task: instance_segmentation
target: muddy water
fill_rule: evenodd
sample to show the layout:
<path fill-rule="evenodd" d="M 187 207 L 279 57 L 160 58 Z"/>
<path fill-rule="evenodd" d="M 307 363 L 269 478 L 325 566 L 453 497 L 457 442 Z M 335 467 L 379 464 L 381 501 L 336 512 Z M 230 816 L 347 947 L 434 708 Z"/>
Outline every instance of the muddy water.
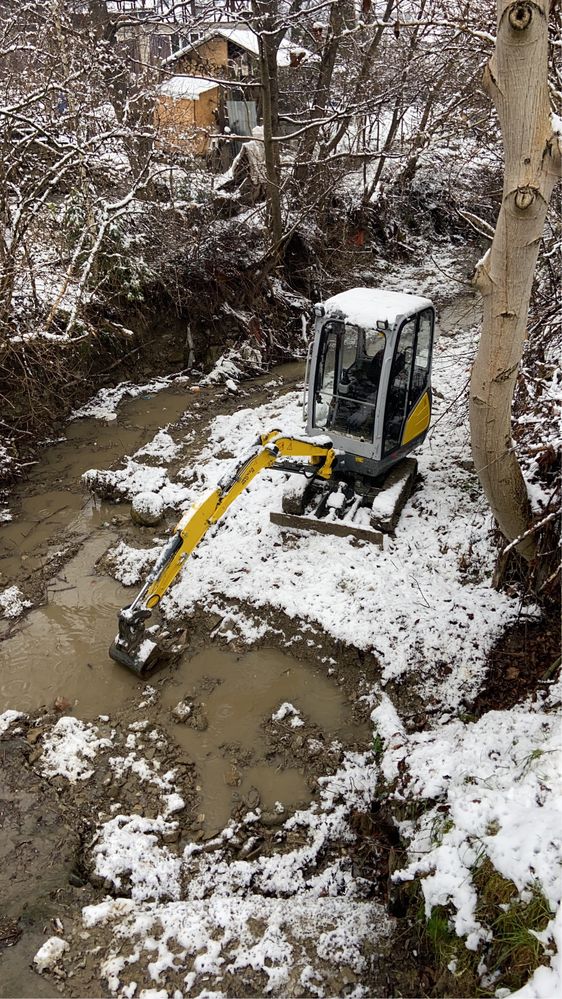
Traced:
<path fill-rule="evenodd" d="M 342 691 L 326 674 L 325 667 L 299 661 L 277 649 L 263 648 L 240 656 L 210 647 L 190 660 L 186 658 L 162 694 L 163 706 L 173 709 L 180 701 L 190 707 L 190 715 L 180 723 L 170 722 L 169 730 L 175 740 L 195 763 L 198 771 L 201 803 L 200 823 L 208 832 L 222 828 L 238 805 L 247 810 L 258 805 L 267 812 L 305 805 L 311 798 L 303 754 L 294 748 L 295 739 L 302 745 L 318 730 L 323 744 L 338 739 L 344 744 L 369 741 L 368 727 L 355 725 L 351 716 L 351 708 Z M 289 742 L 289 757 L 276 746 L 267 748 L 267 728 L 273 714 L 287 701 L 297 710 L 299 724 L 293 727 L 290 716 L 283 720 L 282 729 Z"/>
<path fill-rule="evenodd" d="M 130 600 L 130 592 L 112 580 L 95 575 L 94 563 L 117 538 L 101 526 L 117 511 L 108 504 L 94 504 L 81 490 L 80 477 L 89 467 L 108 468 L 118 459 L 135 451 L 160 427 L 179 418 L 188 404 L 186 385 L 174 385 L 157 393 L 126 400 L 120 405 L 117 419 L 109 422 L 86 418 L 70 423 L 66 429 L 66 439 L 46 448 L 12 503 L 19 516 L 0 527 L 0 590 L 11 584 L 18 573 L 31 573 L 47 565 L 58 549 L 71 542 L 84 542 L 78 553 L 55 577 L 45 568 L 44 591 L 36 596 L 47 603 L 30 613 L 16 629 L 6 620 L 0 620 L 0 639 L 10 632 L 10 638 L 0 642 L 0 711 L 12 706 L 29 711 L 62 696 L 72 703 L 85 718 L 123 703 L 130 695 L 134 679 L 107 660 L 107 648 L 116 631 L 116 610 Z"/>
<path fill-rule="evenodd" d="M 81 475 L 90 468 L 107 469 L 124 456 L 133 454 L 160 428 L 178 420 L 196 399 L 186 383 L 180 382 L 158 392 L 124 400 L 119 406 L 116 419 L 109 422 L 91 418 L 77 420 L 67 425 L 64 439 L 45 448 L 23 485 L 14 491 L 11 505 L 16 515 L 12 521 L 0 526 L 0 588 L 10 585 L 15 575 L 22 571 L 31 572 L 43 564 L 50 539 L 65 529 L 86 537 L 116 512 L 109 504 L 94 504 L 84 496 L 80 483 Z M 294 362 L 279 366 L 269 373 L 252 381 L 258 386 L 275 378 L 290 382 L 302 377 L 304 370 L 303 362 Z"/>
<path fill-rule="evenodd" d="M 81 548 L 79 552 L 58 574 L 47 581 L 45 587 L 47 603 L 29 613 L 10 638 L 0 642 L 0 711 L 10 708 L 33 710 L 44 704 L 51 705 L 56 697 L 64 697 L 80 717 L 89 718 L 101 713 L 109 713 L 127 702 L 136 692 L 138 679 L 109 660 L 108 647 L 116 633 L 116 615 L 119 608 L 130 601 L 131 592 L 112 579 L 96 574 L 94 567 L 96 561 L 118 537 L 108 530 L 98 530 Z"/>
<path fill-rule="evenodd" d="M 119 408 L 117 420 L 107 423 L 87 418 L 68 425 L 67 439 L 46 448 L 18 497 L 19 516 L 0 530 L 0 586 L 8 585 L 19 571 L 30 572 L 45 565 L 59 546 L 76 541 L 77 553 L 58 571 L 45 568 L 41 605 L 33 609 L 20 623 L 0 622 L 0 710 L 11 708 L 31 711 L 62 697 L 79 717 L 91 718 L 123 709 L 138 692 L 139 679 L 108 659 L 108 647 L 115 634 L 117 610 L 131 599 L 132 591 L 95 571 L 95 562 L 117 539 L 117 532 L 108 525 L 117 509 L 110 504 L 95 505 L 80 492 L 80 475 L 89 467 L 107 468 L 123 455 L 136 451 L 161 425 L 177 420 L 191 400 L 184 386 L 175 385 L 151 397 L 125 401 Z M 212 649 L 181 665 L 166 698 L 162 720 L 182 748 L 196 762 L 200 776 L 204 828 L 221 826 L 239 801 L 260 799 L 263 809 L 273 809 L 279 800 L 289 807 L 309 800 L 311 793 L 301 768 L 267 763 L 264 757 L 266 744 L 263 725 L 282 701 L 292 701 L 310 723 L 319 727 L 327 740 L 338 737 L 346 742 L 355 737 L 342 693 L 324 674 L 270 649 L 240 658 Z M 210 689 L 198 699 L 207 724 L 204 731 L 171 722 L 169 708 L 188 692 L 195 696 L 205 677 L 214 679 Z M 271 374 L 288 382 L 302 376 L 302 363 L 286 365 Z M 255 380 L 258 385 L 271 379 L 270 375 Z"/>
<path fill-rule="evenodd" d="M 126 400 L 120 405 L 117 419 L 108 423 L 93 419 L 81 419 L 67 425 L 65 439 L 46 448 L 25 483 L 15 495 L 13 506 L 17 515 L 14 520 L 0 527 L 0 589 L 9 584 L 20 570 L 33 571 L 43 564 L 50 539 L 64 528 L 86 536 L 111 516 L 111 509 L 104 505 L 95 507 L 82 493 L 80 483 L 80 476 L 91 467 L 106 469 L 124 455 L 133 453 L 159 428 L 178 419 L 185 409 L 187 402 L 185 385 L 173 385 L 153 395 Z"/>

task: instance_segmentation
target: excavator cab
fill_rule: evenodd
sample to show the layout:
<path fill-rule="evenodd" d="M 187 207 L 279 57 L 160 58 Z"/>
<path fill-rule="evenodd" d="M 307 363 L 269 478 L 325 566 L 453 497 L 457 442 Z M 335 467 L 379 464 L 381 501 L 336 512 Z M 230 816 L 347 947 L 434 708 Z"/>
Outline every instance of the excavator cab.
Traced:
<path fill-rule="evenodd" d="M 431 367 L 435 314 L 431 301 L 422 297 L 378 289 L 358 288 L 334 296 L 315 308 L 315 332 L 307 374 L 307 435 L 329 435 L 335 449 L 343 454 L 337 468 L 373 478 L 383 474 L 423 441 L 429 427 L 431 412 Z"/>

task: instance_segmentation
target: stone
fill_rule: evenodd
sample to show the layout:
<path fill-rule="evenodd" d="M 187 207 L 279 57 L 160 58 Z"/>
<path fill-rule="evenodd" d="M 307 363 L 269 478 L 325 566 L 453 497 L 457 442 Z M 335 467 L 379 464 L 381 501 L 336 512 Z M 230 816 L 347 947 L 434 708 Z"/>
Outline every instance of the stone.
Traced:
<path fill-rule="evenodd" d="M 260 822 L 267 827 L 275 827 L 283 824 L 286 817 L 284 812 L 266 811 L 260 815 Z"/>
<path fill-rule="evenodd" d="M 241 777 L 240 773 L 236 767 L 233 764 L 225 774 L 224 779 L 227 786 L 234 787 L 238 786 L 241 782 Z"/>
<path fill-rule="evenodd" d="M 54 710 L 60 713 L 69 710 L 72 706 L 72 702 L 64 696 L 58 696 L 54 702 Z"/>
<path fill-rule="evenodd" d="M 148 491 L 144 491 L 136 495 L 132 501 L 131 510 L 131 517 L 134 523 L 140 526 L 147 526 L 149 527 L 157 525 L 162 519 L 164 511 L 164 504 L 162 498 L 156 493 Z"/>
<path fill-rule="evenodd" d="M 48 729 L 42 728 L 34 728 L 29 730 L 26 736 L 27 742 L 33 746 L 37 741 Z"/>
<path fill-rule="evenodd" d="M 208 720 L 202 708 L 199 708 L 196 712 L 191 723 L 191 727 L 195 728 L 198 731 L 206 731 L 208 727 Z"/>
<path fill-rule="evenodd" d="M 192 703 L 187 700 L 182 700 L 174 707 L 171 713 L 174 719 L 179 722 L 184 722 L 192 715 L 193 707 Z"/>

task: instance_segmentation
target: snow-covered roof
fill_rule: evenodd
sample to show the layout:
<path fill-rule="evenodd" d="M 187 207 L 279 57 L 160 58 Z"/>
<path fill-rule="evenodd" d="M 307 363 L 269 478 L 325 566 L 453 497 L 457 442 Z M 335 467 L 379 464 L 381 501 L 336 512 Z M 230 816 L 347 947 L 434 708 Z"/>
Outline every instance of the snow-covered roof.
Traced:
<path fill-rule="evenodd" d="M 242 28 L 236 27 L 225 27 L 219 26 L 213 29 L 213 33 L 220 35 L 239 47 L 249 52 L 255 56 L 259 56 L 259 39 L 257 34 L 251 29 L 247 27 Z M 312 55 L 308 50 L 285 39 L 280 44 L 277 56 L 277 65 L 281 67 L 286 67 L 290 65 L 291 61 L 291 53 L 308 58 Z"/>
<path fill-rule="evenodd" d="M 187 45 L 175 52 L 163 61 L 163 65 L 172 63 L 183 56 L 194 52 L 197 48 L 211 39 L 218 36 L 222 37 L 256 57 L 259 55 L 259 37 L 250 27 L 240 27 L 220 24 L 213 27 L 203 36 L 192 41 Z M 278 51 L 277 62 L 278 67 L 290 67 L 292 53 L 299 57 L 301 62 L 316 58 L 311 52 L 303 47 L 284 39 L 281 43 Z"/>
<path fill-rule="evenodd" d="M 201 94 L 217 88 L 218 84 L 217 82 L 206 78 L 183 75 L 174 75 L 161 84 L 159 90 L 161 94 L 171 97 L 175 99 L 188 98 L 192 100 L 198 100 Z"/>
<path fill-rule="evenodd" d="M 424 297 L 377 288 L 354 288 L 331 297 L 323 303 L 326 315 L 343 314 L 349 322 L 362 327 L 373 327 L 377 321 L 386 321 L 392 326 L 398 317 L 411 314 L 421 309 L 433 306 L 431 301 Z"/>

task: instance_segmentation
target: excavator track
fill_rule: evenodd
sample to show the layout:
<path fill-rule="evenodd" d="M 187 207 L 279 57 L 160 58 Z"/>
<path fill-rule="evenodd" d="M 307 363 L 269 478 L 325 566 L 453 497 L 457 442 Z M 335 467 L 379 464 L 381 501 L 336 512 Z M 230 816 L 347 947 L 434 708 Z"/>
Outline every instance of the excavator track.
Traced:
<path fill-rule="evenodd" d="M 319 487 L 315 480 L 303 483 L 290 480 L 283 495 L 281 511 L 270 511 L 270 521 L 288 532 L 312 532 L 339 537 L 351 537 L 383 548 L 385 535 L 392 534 L 404 505 L 411 494 L 417 475 L 417 461 L 412 458 L 405 458 L 390 470 L 381 482 L 362 493 L 357 493 L 343 482 L 332 482 Z"/>

